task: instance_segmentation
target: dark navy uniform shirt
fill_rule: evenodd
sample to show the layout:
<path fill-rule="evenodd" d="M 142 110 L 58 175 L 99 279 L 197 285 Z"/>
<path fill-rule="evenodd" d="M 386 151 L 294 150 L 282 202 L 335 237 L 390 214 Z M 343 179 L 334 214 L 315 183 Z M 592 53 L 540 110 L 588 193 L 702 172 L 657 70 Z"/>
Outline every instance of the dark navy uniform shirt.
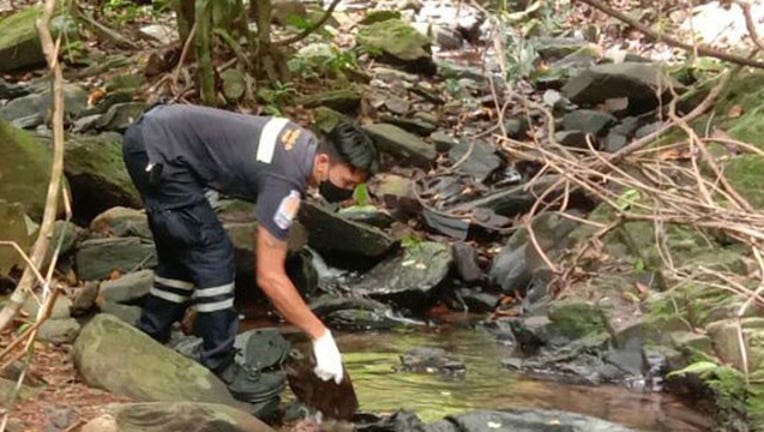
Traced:
<path fill-rule="evenodd" d="M 256 216 L 272 235 L 282 240 L 286 238 L 311 174 L 317 145 L 317 139 L 311 132 L 283 118 L 251 116 L 213 108 L 187 105 L 161 105 L 144 114 L 143 122 L 143 136 L 150 162 L 166 164 L 165 170 L 189 170 L 205 186 L 230 196 L 256 202 Z"/>

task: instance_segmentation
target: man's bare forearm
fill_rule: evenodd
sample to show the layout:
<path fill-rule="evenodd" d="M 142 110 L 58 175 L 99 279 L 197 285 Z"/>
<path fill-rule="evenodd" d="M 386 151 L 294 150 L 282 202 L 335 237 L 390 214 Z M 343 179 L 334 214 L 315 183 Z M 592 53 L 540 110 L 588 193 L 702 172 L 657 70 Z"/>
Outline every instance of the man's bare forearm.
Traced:
<path fill-rule="evenodd" d="M 272 302 L 274 306 L 284 317 L 288 321 L 307 334 L 313 339 L 320 337 L 326 330 L 325 326 L 315 315 L 303 300 L 296 288 L 285 274 L 281 275 L 275 274 L 266 278 L 262 282 L 261 288 Z"/>

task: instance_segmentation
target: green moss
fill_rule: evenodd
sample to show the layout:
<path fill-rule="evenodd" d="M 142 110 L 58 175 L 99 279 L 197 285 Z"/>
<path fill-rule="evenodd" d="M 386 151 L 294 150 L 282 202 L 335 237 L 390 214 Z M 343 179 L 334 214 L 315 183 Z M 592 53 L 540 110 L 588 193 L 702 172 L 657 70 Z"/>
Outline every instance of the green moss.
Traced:
<path fill-rule="evenodd" d="M 732 158 L 724 164 L 724 171 L 727 178 L 734 188 L 755 207 L 760 209 L 764 207 L 764 189 L 762 186 L 764 183 L 764 158 L 758 155 L 743 155 Z"/>
<path fill-rule="evenodd" d="M 557 302 L 552 305 L 549 311 L 549 318 L 554 323 L 556 330 L 568 338 L 575 339 L 588 335 L 604 333 L 607 331 L 604 317 L 601 312 L 595 305 L 585 302 L 571 300 Z"/>
<path fill-rule="evenodd" d="M 374 56 L 386 53 L 406 62 L 430 57 L 429 51 L 430 41 L 428 37 L 420 33 L 412 26 L 399 19 L 391 19 L 382 22 L 378 22 L 361 29 L 357 37 L 357 43 L 362 49 Z"/>
<path fill-rule="evenodd" d="M 49 149 L 41 143 L 31 134 L 15 127 L 0 118 L 0 196 L 9 201 L 22 203 L 26 213 L 35 220 L 40 220 L 43 212 L 52 161 Z"/>
<path fill-rule="evenodd" d="M 764 73 L 751 73 L 749 74 L 742 74 L 734 78 L 722 95 L 715 107 L 716 118 L 721 119 L 719 125 L 735 138 L 755 145 L 764 149 Z M 738 106 L 742 108 L 742 116 L 730 116 L 731 111 Z"/>
<path fill-rule="evenodd" d="M 399 19 L 401 15 L 400 11 L 386 10 L 377 10 L 366 13 L 366 15 L 360 22 L 361 25 L 369 25 L 394 19 Z"/>

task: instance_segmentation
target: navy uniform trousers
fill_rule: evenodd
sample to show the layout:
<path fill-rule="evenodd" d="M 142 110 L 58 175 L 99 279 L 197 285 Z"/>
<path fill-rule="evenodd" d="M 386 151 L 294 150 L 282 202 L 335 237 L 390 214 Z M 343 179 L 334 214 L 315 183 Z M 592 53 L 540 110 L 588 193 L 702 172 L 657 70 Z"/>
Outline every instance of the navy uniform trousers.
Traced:
<path fill-rule="evenodd" d="M 138 327 L 159 342 L 165 343 L 169 340 L 172 323 L 182 319 L 188 306 L 193 303 L 197 310 L 196 329 L 203 339 L 200 362 L 214 371 L 221 371 L 233 361 L 234 353 L 233 346 L 237 329 L 237 314 L 234 308 L 234 248 L 214 210 L 204 196 L 204 187 L 191 172 L 182 168 L 157 165 L 150 166 L 141 130 L 141 118 L 126 130 L 123 146 L 123 156 L 129 175 L 142 196 L 155 242 L 158 261 L 153 286 L 146 300 Z"/>

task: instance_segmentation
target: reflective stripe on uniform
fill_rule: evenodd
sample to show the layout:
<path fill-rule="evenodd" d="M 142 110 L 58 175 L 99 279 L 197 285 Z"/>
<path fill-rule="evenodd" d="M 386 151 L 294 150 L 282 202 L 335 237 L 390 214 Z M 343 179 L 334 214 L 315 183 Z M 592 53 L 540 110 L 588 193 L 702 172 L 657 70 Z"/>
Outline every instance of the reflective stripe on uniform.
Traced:
<path fill-rule="evenodd" d="M 232 308 L 234 304 L 234 298 L 228 299 L 212 303 L 197 303 L 196 306 L 197 311 L 203 313 L 215 312 Z"/>
<path fill-rule="evenodd" d="M 188 300 L 189 296 L 184 296 L 171 292 L 162 290 L 158 287 L 152 287 L 150 290 L 150 294 L 156 297 L 175 303 L 184 303 Z"/>
<path fill-rule="evenodd" d="M 228 294 L 232 294 L 234 290 L 234 282 L 227 284 L 219 286 L 206 288 L 198 288 L 194 294 L 194 297 L 211 297 L 219 295 Z"/>
<path fill-rule="evenodd" d="M 268 121 L 261 131 L 257 152 L 257 161 L 265 163 L 271 163 L 273 156 L 277 140 L 280 133 L 290 120 L 283 118 L 273 118 Z"/>
<path fill-rule="evenodd" d="M 194 284 L 190 282 L 174 279 L 166 278 L 156 275 L 154 277 L 155 282 L 166 286 L 186 290 L 191 290 L 194 288 Z"/>

